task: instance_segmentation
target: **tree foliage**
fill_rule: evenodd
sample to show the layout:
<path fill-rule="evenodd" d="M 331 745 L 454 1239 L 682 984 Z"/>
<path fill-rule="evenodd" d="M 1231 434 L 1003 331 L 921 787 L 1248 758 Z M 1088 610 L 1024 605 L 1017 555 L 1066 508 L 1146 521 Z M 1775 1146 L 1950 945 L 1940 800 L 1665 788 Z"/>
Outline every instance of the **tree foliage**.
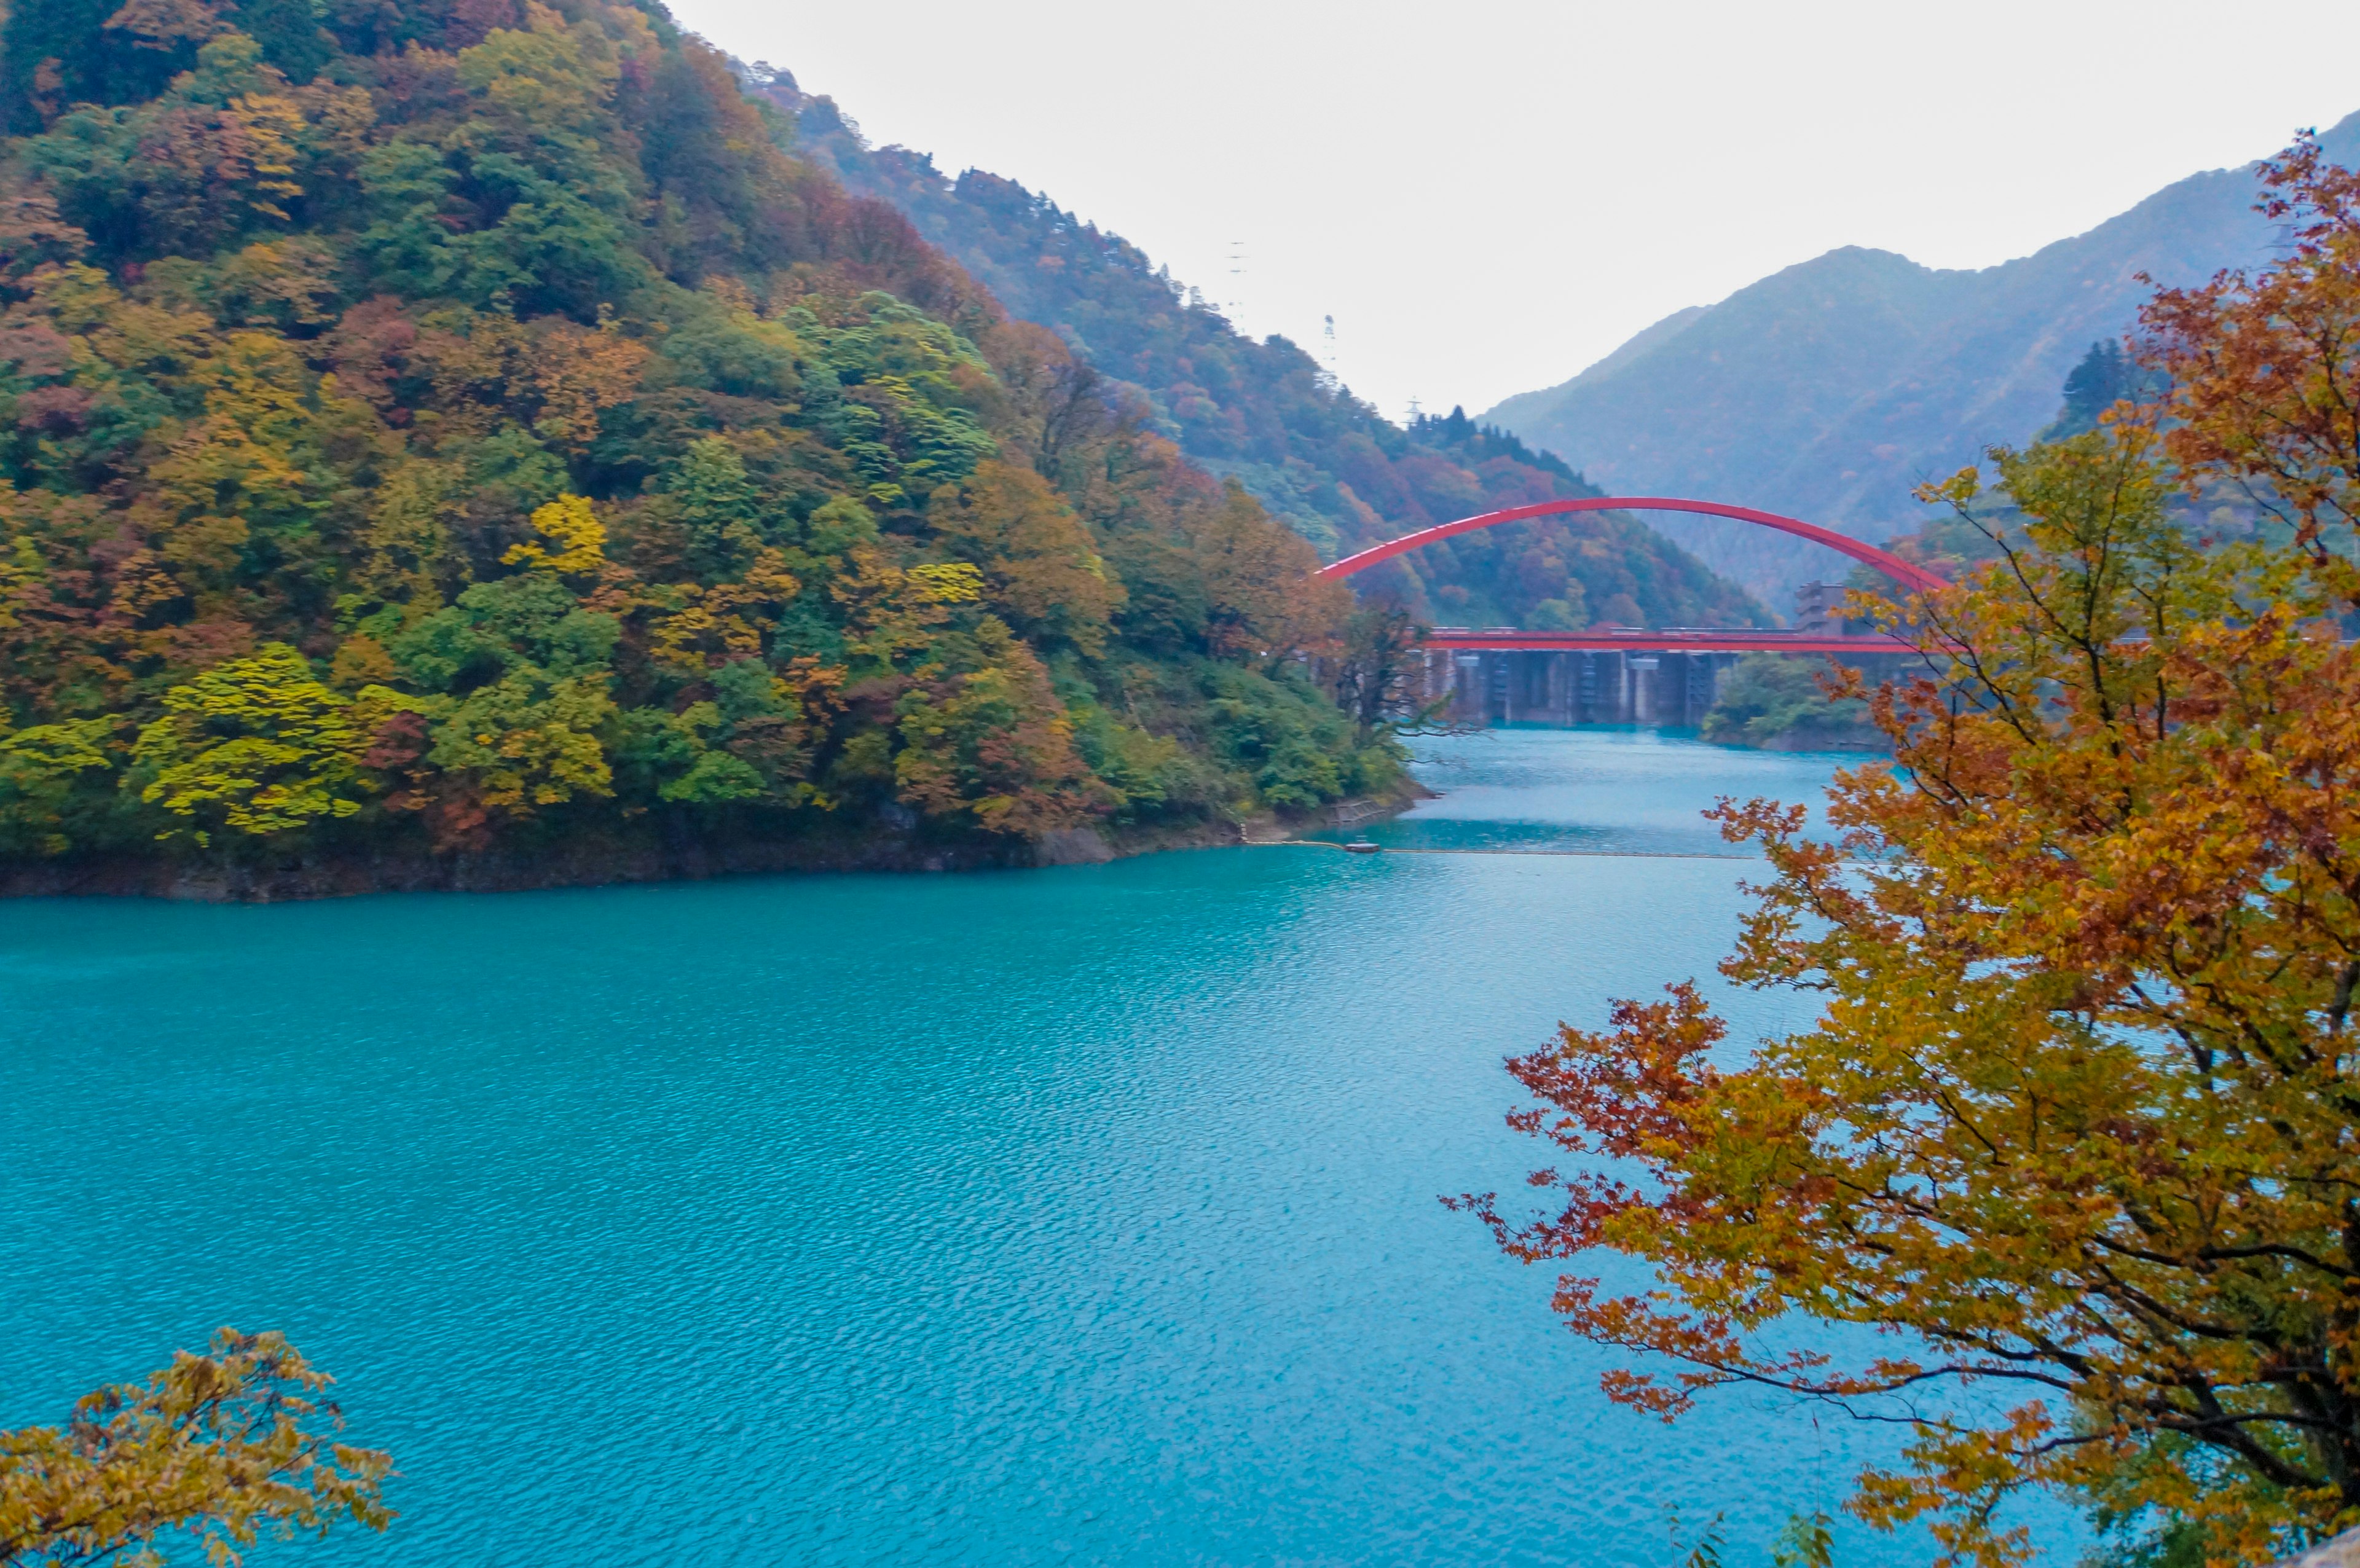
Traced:
<path fill-rule="evenodd" d="M 2359 598 L 2349 580 L 2353 535 L 2360 527 L 2360 174 L 2325 162 L 2314 139 L 2306 136 L 2264 169 L 2263 214 L 2288 226 L 2290 253 L 2256 278 L 2229 272 L 2195 289 L 2162 289 L 2143 313 L 2146 357 L 2175 385 L 2167 440 L 2172 457 L 2191 471 L 2219 474 L 2238 486 L 2256 508 L 2286 526 L 2313 566 L 2346 598 Z"/>
<path fill-rule="evenodd" d="M 82 1399 L 65 1425 L 0 1432 L 0 1563 L 8 1568 L 164 1562 L 156 1539 L 172 1530 L 194 1535 L 213 1563 L 235 1563 L 266 1531 L 290 1538 L 300 1530 L 323 1534 L 340 1518 L 382 1531 L 395 1516 L 381 1501 L 381 1484 L 392 1474 L 388 1454 L 340 1443 L 341 1410 L 317 1396 L 332 1382 L 276 1334 L 244 1334 L 224 1327 L 203 1356 L 182 1352 L 145 1384 L 107 1387 Z"/>
<path fill-rule="evenodd" d="M 77 0 L 24 0 L 6 15 L 0 192 L 0 855 L 14 857 L 527 849 L 562 834 L 847 833 L 915 813 L 922 833 L 1012 840 L 1095 822 L 1199 818 L 1268 804 L 1212 713 L 1242 682 L 1272 689 L 1250 704 L 1329 763 L 1321 789 L 1388 788 L 1402 759 L 1317 703 L 1305 657 L 1334 641 L 1349 601 L 1307 576 L 1317 559 L 1249 495 L 1192 466 L 1052 336 L 1022 325 L 886 205 L 852 197 L 792 152 L 784 119 L 742 94 L 725 61 L 656 10 L 600 0 L 474 0 L 395 8 L 142 0 L 96 14 Z M 1153 756 L 1160 787 L 1128 788 L 1095 772 Z"/>
<path fill-rule="evenodd" d="M 164 714 L 143 727 L 131 755 L 135 775 L 148 778 L 139 798 L 181 818 L 201 818 L 218 828 L 257 836 L 301 827 L 315 819 L 352 816 L 360 807 L 350 793 L 360 737 L 348 718 L 349 702 L 322 684 L 294 648 L 274 642 L 248 658 L 226 661 L 163 693 Z M 207 828 L 195 829 L 200 844 L 208 841 Z"/>
<path fill-rule="evenodd" d="M 1427 695 L 1426 632 L 1399 605 L 1379 602 L 1360 608 L 1348 620 L 1329 670 L 1338 704 L 1354 718 L 1357 736 L 1364 746 L 1381 735 L 1413 734 L 1442 722 L 1450 698 Z"/>
<path fill-rule="evenodd" d="M 2119 402 L 2150 400 L 2158 389 L 2153 377 L 2136 363 L 2119 342 L 2105 340 L 2093 343 L 2084 356 L 2068 374 L 2061 387 L 2061 406 L 2055 420 L 2039 434 L 2038 440 L 2058 440 L 2096 430 L 2103 417 Z"/>
<path fill-rule="evenodd" d="M 2172 1553 L 2253 1563 L 2360 1519 L 2360 1095 L 2352 1011 L 2360 969 L 2360 655 L 2335 629 L 2354 608 L 2350 329 L 2360 242 L 2354 180 L 2298 148 L 2271 173 L 2271 207 L 2303 218 L 2295 254 L 2261 276 L 2158 297 L 2144 353 L 2176 379 L 2168 408 L 2118 409 L 2093 433 L 1993 459 L 2018 526 L 1985 534 L 1994 560 L 1918 604 L 1908 625 L 1928 672 L 1872 700 L 1896 760 L 1840 776 L 1826 804 L 1833 838 L 1810 834 L 1799 807 L 1723 803 L 1723 831 L 1761 846 L 1771 872 L 1724 973 L 1742 985 L 1801 989 L 1823 1007 L 1816 1024 L 1734 1059 L 1697 989 L 1619 1004 L 1606 1030 L 1571 1029 L 1512 1068 L 1539 1103 L 1513 1124 L 1558 1146 L 1568 1164 L 1535 1175 L 1564 1204 L 1528 1221 L 1470 1199 L 1514 1256 L 1554 1261 L 1619 1250 L 1646 1266 L 1651 1285 L 1618 1290 L 1588 1270 L 1561 1278 L 1555 1303 L 1578 1334 L 1634 1354 L 1606 1392 L 1669 1417 L 1720 1385 L 1764 1383 L 1906 1423 L 1902 1461 L 1863 1472 L 1851 1508 L 1879 1526 L 1928 1519 L 1950 1563 L 2020 1561 L 2028 1542 L 1995 1511 L 2020 1486 L 2064 1487 L 2121 1520 L 2169 1520 Z M 2289 520 L 2288 541 L 2206 542 L 2173 522 L 2173 495 L 2227 473 Z M 1982 482 L 1972 469 L 1936 491 L 1973 528 Z M 1808 1319 L 1885 1330 L 1881 1354 L 1858 1340 L 1797 1334 Z"/>
<path fill-rule="evenodd" d="M 1723 677 L 1711 709 L 1704 716 L 1699 732 L 1703 739 L 1718 743 L 1805 749 L 1881 744 L 1883 737 L 1868 724 L 1865 704 L 1855 698 L 1830 695 L 1826 689 L 1831 677 L 1828 660 L 1772 653 L 1751 653 L 1743 657 Z"/>

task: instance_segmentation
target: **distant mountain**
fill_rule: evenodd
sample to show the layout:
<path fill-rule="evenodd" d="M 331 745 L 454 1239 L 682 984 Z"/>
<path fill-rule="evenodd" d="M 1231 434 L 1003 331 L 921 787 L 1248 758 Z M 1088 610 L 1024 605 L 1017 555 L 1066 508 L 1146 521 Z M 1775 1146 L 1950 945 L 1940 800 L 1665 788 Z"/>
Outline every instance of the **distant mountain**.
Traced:
<path fill-rule="evenodd" d="M 803 93 L 789 73 L 761 65 L 739 68 L 743 86 L 794 117 L 798 152 L 830 169 L 850 191 L 888 201 L 988 287 L 1013 315 L 1049 328 L 1144 409 L 1153 425 L 1205 468 L 1240 484 L 1330 560 L 1419 528 L 1485 509 L 1601 493 L 1559 460 L 1457 414 L 1395 426 L 1338 383 L 1306 351 L 1281 336 L 1251 340 L 1138 248 L 1011 180 L 978 169 L 947 178 L 926 155 L 898 147 L 872 147 L 829 98 Z M 1418 614 L 1444 623 L 1582 626 L 1595 620 L 1656 625 L 1767 623 L 1770 614 L 1644 524 L 1628 517 L 1584 514 L 1470 534 L 1396 560 L 1355 581 L 1360 590 L 1398 599 Z"/>
<path fill-rule="evenodd" d="M 1913 485 L 1973 461 L 1988 443 L 2023 441 L 2059 416 L 2061 383 L 2095 341 L 2120 338 L 2149 291 L 2136 275 L 2185 285 L 2264 258 L 2275 234 L 2255 211 L 2255 165 L 2181 180 L 2093 230 L 1986 270 L 1933 270 L 1894 253 L 1848 246 L 1778 272 L 1708 308 L 1690 308 L 1655 323 L 1568 383 L 1506 399 L 1482 417 L 1569 461 L 1608 493 L 1686 495 L 1782 511 L 1874 540 L 1918 527 L 1923 510 L 1910 498 Z M 1797 583 L 1838 574 L 1823 550 L 1777 535 L 1702 521 L 1670 519 L 1657 524 L 1713 567 L 1783 609 Z M 2360 152 L 2360 114 L 2322 136 L 2332 157 L 2348 165 Z"/>

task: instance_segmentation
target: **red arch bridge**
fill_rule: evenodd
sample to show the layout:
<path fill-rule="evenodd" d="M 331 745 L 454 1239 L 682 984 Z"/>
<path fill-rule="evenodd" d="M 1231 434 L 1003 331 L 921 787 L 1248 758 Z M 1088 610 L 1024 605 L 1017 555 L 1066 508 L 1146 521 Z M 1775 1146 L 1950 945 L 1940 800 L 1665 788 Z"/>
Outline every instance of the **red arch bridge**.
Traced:
<path fill-rule="evenodd" d="M 1889 637 L 1847 635 L 1835 621 L 1799 630 L 1678 627 L 1645 629 L 1601 626 L 1580 632 L 1525 630 L 1509 627 L 1435 627 L 1428 641 L 1427 697 L 1452 695 L 1460 715 L 1497 721 L 1697 723 L 1713 702 L 1722 670 L 1746 651 L 1832 655 L 1851 662 L 1905 654 L 1907 646 Z M 1556 500 L 1470 516 L 1408 534 L 1327 565 L 1317 575 L 1338 580 L 1454 535 L 1541 517 L 1593 511 L 1659 510 L 1726 517 L 1809 539 L 1881 572 L 1906 595 L 1938 589 L 1944 580 L 1922 567 L 1831 529 L 1760 510 L 1714 502 L 1668 497 L 1591 497 Z"/>

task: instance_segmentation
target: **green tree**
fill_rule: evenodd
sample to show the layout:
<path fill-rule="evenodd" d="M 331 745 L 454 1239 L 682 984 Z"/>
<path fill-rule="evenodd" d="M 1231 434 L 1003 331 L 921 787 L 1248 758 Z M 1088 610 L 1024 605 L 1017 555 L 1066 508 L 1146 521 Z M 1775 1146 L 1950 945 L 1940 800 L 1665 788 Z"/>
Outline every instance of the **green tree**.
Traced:
<path fill-rule="evenodd" d="M 1808 747 L 1882 743 L 1882 738 L 1868 722 L 1867 704 L 1856 698 L 1831 694 L 1827 682 L 1841 679 L 1830 674 L 1826 661 L 1774 653 L 1753 653 L 1743 656 L 1723 678 L 1713 705 L 1701 721 L 1700 735 L 1708 741 L 1759 746 L 1786 743 Z"/>
<path fill-rule="evenodd" d="M 600 733 L 616 713 L 603 673 L 554 677 L 536 667 L 519 663 L 497 681 L 476 688 L 460 699 L 432 704 L 433 743 L 427 758 L 439 768 L 465 778 L 480 803 L 516 819 L 578 799 L 611 796 L 612 772 Z"/>
<path fill-rule="evenodd" d="M 2114 340 L 2095 342 L 2068 375 L 2062 386 L 2062 404 L 2056 420 L 2040 433 L 2040 440 L 2054 441 L 2096 430 L 2101 417 L 2119 402 L 2151 396 L 2157 384 Z"/>
<path fill-rule="evenodd" d="M 637 192 L 615 150 L 625 136 L 611 104 L 621 68 L 612 46 L 594 27 L 566 27 L 553 12 L 538 8 L 528 29 L 500 29 L 458 55 L 456 74 L 477 113 L 433 139 L 404 137 L 372 151 L 360 174 L 375 221 L 361 242 L 380 283 L 419 294 L 452 297 L 471 305 L 595 318 L 597 306 L 653 281 L 628 223 Z"/>
<path fill-rule="evenodd" d="M 38 726 L 0 735 L 0 844 L 14 853 L 54 857 L 72 846 L 67 829 L 75 803 L 75 785 L 83 774 L 104 772 L 115 765 L 107 748 L 117 726 L 113 717 L 101 717 Z"/>
<path fill-rule="evenodd" d="M 727 439 L 707 436 L 692 443 L 665 485 L 687 531 L 689 545 L 687 568 L 699 581 L 715 582 L 740 575 L 763 546 L 762 497 L 735 447 Z"/>
<path fill-rule="evenodd" d="M 133 755 L 133 778 L 142 781 L 141 799 L 186 822 L 165 828 L 159 838 L 189 833 L 202 846 L 219 831 L 258 837 L 304 828 L 321 820 L 348 817 L 358 811 L 356 759 L 361 739 L 350 722 L 347 701 L 320 682 L 295 649 L 274 642 L 244 659 L 227 661 L 164 693 L 164 715 L 141 727 Z"/>

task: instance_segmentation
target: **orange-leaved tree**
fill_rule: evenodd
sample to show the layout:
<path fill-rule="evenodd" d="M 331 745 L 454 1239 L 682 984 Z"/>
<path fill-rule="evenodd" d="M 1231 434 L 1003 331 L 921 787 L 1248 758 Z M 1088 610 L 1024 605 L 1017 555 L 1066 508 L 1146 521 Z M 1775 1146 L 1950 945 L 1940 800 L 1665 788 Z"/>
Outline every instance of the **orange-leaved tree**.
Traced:
<path fill-rule="evenodd" d="M 300 1529 L 324 1531 L 342 1516 L 381 1531 L 394 1516 L 381 1501 L 381 1483 L 391 1473 L 388 1454 L 336 1443 L 341 1411 L 317 1398 L 331 1381 L 277 1334 L 245 1334 L 224 1328 L 216 1334 L 208 1355 L 180 1354 L 145 1385 L 106 1387 L 81 1399 L 66 1425 L 0 1432 L 0 1566 L 163 1562 L 155 1539 L 169 1530 L 195 1533 L 211 1562 L 234 1563 L 267 1526 L 284 1537 Z"/>
<path fill-rule="evenodd" d="M 1540 1103 L 1513 1120 L 1568 1157 L 1533 1179 L 1563 1205 L 1529 1220 L 1470 1198 L 1513 1256 L 1554 1262 L 1619 1251 L 1644 1266 L 1647 1283 L 1618 1290 L 1585 1269 L 1561 1277 L 1555 1305 L 1581 1335 L 1635 1354 L 1604 1382 L 1612 1399 L 1671 1417 L 1717 1385 L 1762 1384 L 1904 1421 L 1911 1436 L 1896 1462 L 1865 1469 L 1849 1508 L 1874 1525 L 1929 1524 L 1949 1563 L 2020 1562 L 2031 1542 L 1997 1508 L 2024 1486 L 2051 1486 L 2215 1563 L 2256 1563 L 2360 1519 L 2360 658 L 2340 633 L 2360 604 L 2352 562 L 2360 398 L 2360 183 L 2300 146 L 2270 169 L 2266 210 L 2295 219 L 2296 247 L 2264 273 L 2157 298 L 2141 351 L 2173 377 L 2167 400 L 2065 443 L 1992 455 L 2020 525 L 1988 532 L 1999 558 L 1920 602 L 1907 624 L 1926 671 L 1873 703 L 1896 760 L 1838 775 L 1819 835 L 1796 806 L 1724 802 L 1716 813 L 1730 837 L 1760 844 L 1769 867 L 1726 975 L 1819 998 L 1818 1022 L 1738 1056 L 1696 989 L 1618 1005 L 1605 1031 L 1571 1029 L 1512 1069 Z M 2292 526 L 2226 542 L 2195 537 L 2173 515 L 2180 492 L 2228 480 Z M 1980 528 L 1975 470 L 1935 492 Z M 1882 1330 L 1874 1345 L 1830 1323 Z"/>
<path fill-rule="evenodd" d="M 2360 602 L 2350 562 L 2360 516 L 2360 173 L 2327 163 L 2314 139 L 2306 135 L 2278 158 L 2264 165 L 2263 214 L 2285 226 L 2288 252 L 2257 277 L 2225 272 L 2200 289 L 2161 289 L 2142 313 L 2147 334 L 2143 357 L 2173 381 L 2172 421 L 2166 437 L 2172 456 L 2192 471 L 2222 474 L 2266 514 L 2291 528 L 2296 543 L 2342 597 Z"/>

